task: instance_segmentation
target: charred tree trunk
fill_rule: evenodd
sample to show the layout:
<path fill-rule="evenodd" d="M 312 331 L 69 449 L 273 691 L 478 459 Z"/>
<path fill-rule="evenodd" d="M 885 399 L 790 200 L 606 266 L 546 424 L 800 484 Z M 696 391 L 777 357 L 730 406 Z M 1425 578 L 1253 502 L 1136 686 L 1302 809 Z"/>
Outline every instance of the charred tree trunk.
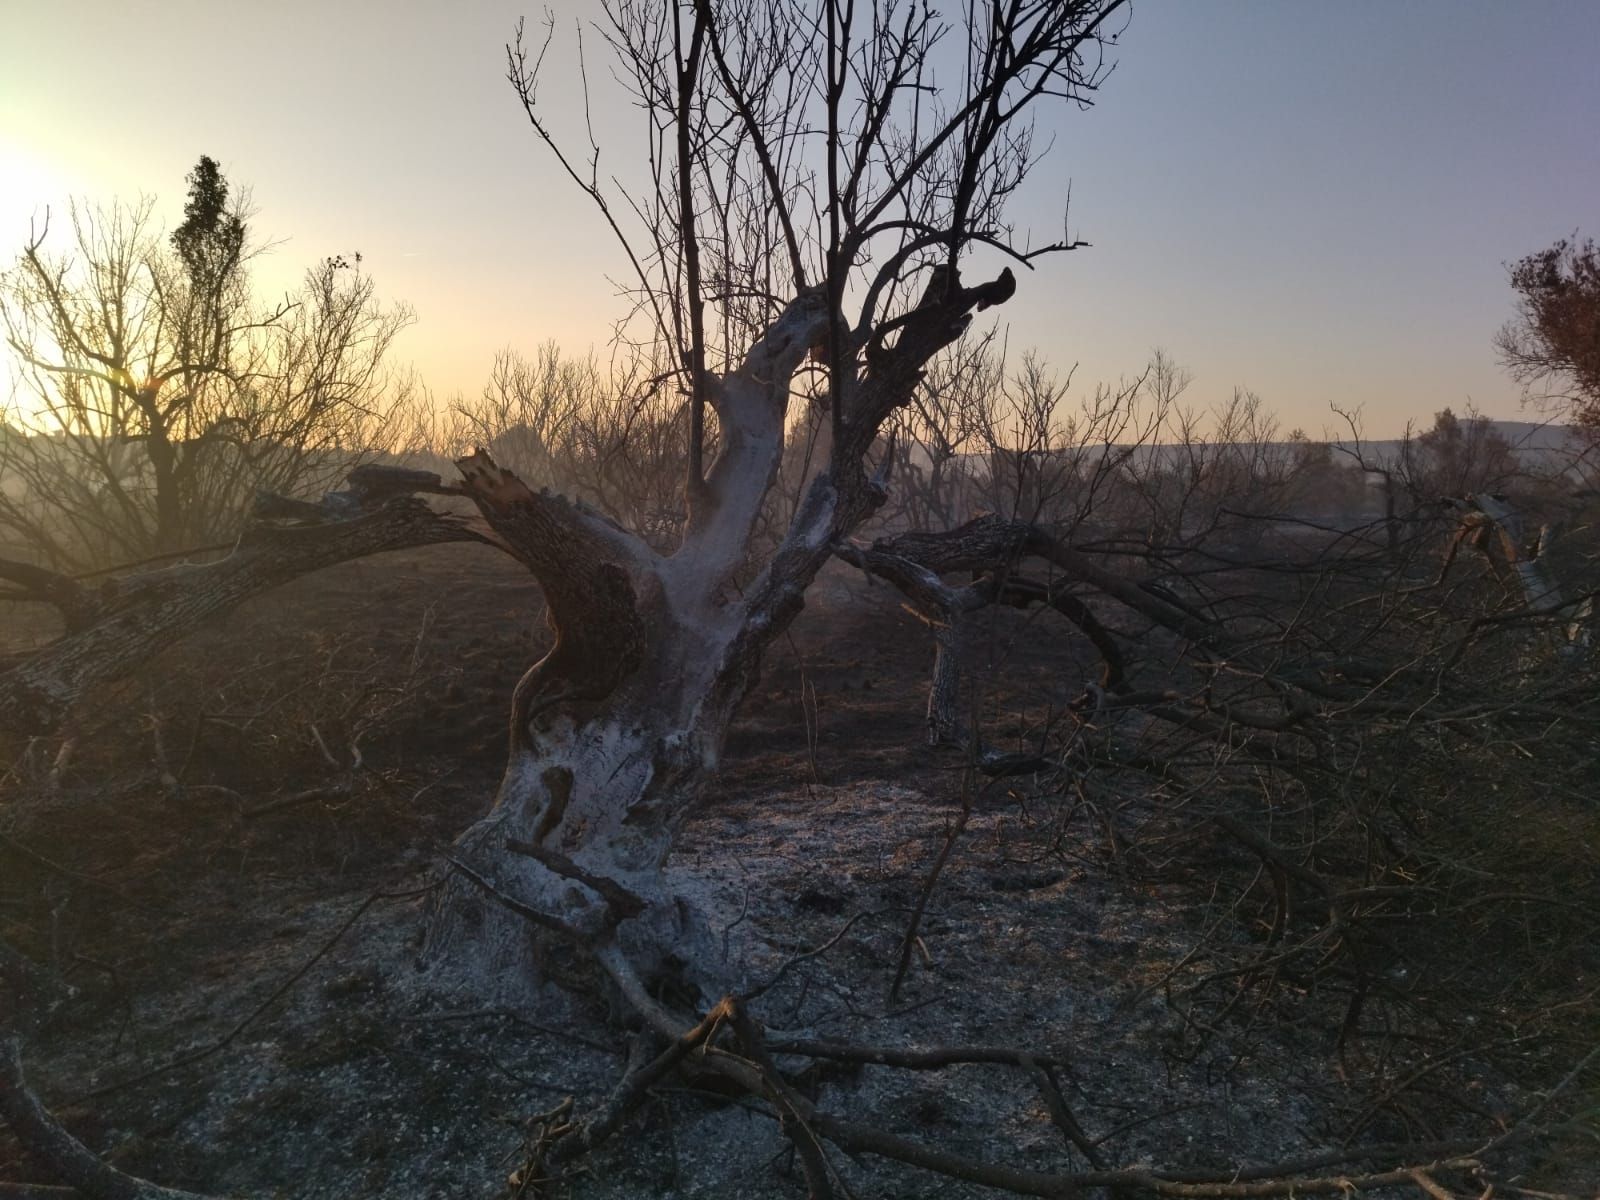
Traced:
<path fill-rule="evenodd" d="M 802 592 L 825 560 L 841 523 L 859 521 L 866 501 L 819 479 L 774 561 L 741 598 L 730 585 L 781 459 L 790 375 L 827 323 L 820 296 L 808 292 L 792 303 L 736 371 L 707 387 L 719 420 L 722 445 L 691 510 L 683 544 L 670 558 L 580 505 L 532 490 L 481 452 L 460 462 L 465 488 L 504 547 L 528 566 L 545 592 L 556 645 L 519 683 L 513 700 L 510 759 L 491 812 L 462 836 L 451 859 L 452 877 L 433 908 L 426 958 L 485 992 L 524 993 L 549 975 L 538 944 L 547 936 L 592 944 L 613 934 L 639 970 L 658 970 L 670 957 L 704 966 L 713 960 L 692 897 L 673 895 L 662 872 L 674 832 L 705 776 L 715 768 L 732 714 L 759 671 L 761 651 L 799 611 Z M 643 904 L 622 926 L 608 887 L 619 887 Z"/>
<path fill-rule="evenodd" d="M 1084 601 L 1066 590 L 1074 578 L 1111 587 L 1123 602 L 1171 627 L 1184 616 L 1157 598 L 1142 593 L 1129 581 L 1116 579 L 1032 524 L 986 515 L 943 533 L 908 533 L 880 540 L 871 546 L 843 544 L 835 552 L 843 560 L 898 587 L 933 632 L 935 655 L 927 708 L 928 744 L 934 747 L 961 742 L 962 649 L 974 612 L 995 603 L 1024 609 L 1034 604 L 1046 604 L 1068 619 L 1094 645 L 1102 661 L 1094 689 L 1121 691 L 1127 682 L 1122 652 L 1114 637 Z M 1049 585 L 1016 573 L 1019 564 L 1030 555 L 1076 570 L 1067 578 Z M 956 572 L 973 573 L 972 582 L 957 586 L 946 582 L 941 576 Z"/>
<path fill-rule="evenodd" d="M 180 492 L 177 449 L 168 436 L 166 428 L 158 416 L 152 414 L 150 431 L 144 444 L 154 475 L 155 526 L 153 547 L 156 553 L 163 554 L 181 549 L 184 544 L 184 509 Z"/>
<path fill-rule="evenodd" d="M 934 664 L 926 712 L 928 745 L 933 747 L 952 744 L 960 740 L 961 624 L 959 616 L 946 621 L 930 622 L 935 644 Z"/>
<path fill-rule="evenodd" d="M 641 972 L 661 971 L 674 961 L 693 966 L 688 979 L 710 997 L 724 985 L 696 897 L 676 893 L 663 870 L 678 823 L 718 759 L 731 717 L 758 674 L 763 649 L 799 612 L 808 586 L 844 536 L 884 501 L 884 477 L 867 477 L 863 464 L 886 417 L 911 398 L 927 359 L 959 335 L 988 285 L 943 292 L 900 320 L 894 346 L 869 345 L 863 377 L 836 382 L 831 402 L 840 410 L 828 467 L 810 483 L 781 544 L 742 595 L 731 586 L 780 465 L 791 376 L 831 325 L 825 291 L 803 291 L 750 350 L 740 368 L 704 383 L 720 429 L 719 452 L 692 504 L 682 543 L 669 557 L 582 507 L 530 489 L 482 454 L 460 461 L 464 488 L 507 550 L 527 564 L 546 592 L 556 645 L 520 682 L 513 705 L 510 759 L 492 811 L 460 839 L 430 922 L 427 959 L 479 991 L 525 994 L 548 976 L 539 947 L 546 938 L 618 947 Z M 623 919 L 608 887 L 620 887 L 641 910 Z"/>

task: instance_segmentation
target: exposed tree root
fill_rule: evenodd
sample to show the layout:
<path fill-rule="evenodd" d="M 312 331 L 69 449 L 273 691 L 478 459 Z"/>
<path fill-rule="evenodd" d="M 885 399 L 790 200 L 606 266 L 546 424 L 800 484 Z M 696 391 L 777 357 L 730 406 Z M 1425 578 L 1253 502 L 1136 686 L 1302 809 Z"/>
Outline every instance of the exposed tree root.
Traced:
<path fill-rule="evenodd" d="M 1463 1195 L 1449 1188 L 1455 1179 L 1475 1179 L 1474 1196 L 1488 1181 L 1486 1157 L 1536 1132 L 1538 1119 L 1556 1095 L 1577 1079 L 1600 1054 L 1591 1054 L 1524 1119 L 1490 1141 L 1382 1144 L 1312 1155 L 1265 1165 L 1203 1170 L 1108 1166 L 1096 1143 L 1071 1112 L 1053 1072 L 1057 1060 L 1023 1050 L 998 1047 L 886 1047 L 784 1039 L 770 1041 L 742 998 L 726 995 L 697 1019 L 674 1011 L 653 996 L 627 956 L 608 936 L 587 946 L 634 1013 L 652 1033 L 666 1040 L 666 1049 L 628 1071 L 604 1103 L 586 1120 L 572 1119 L 570 1103 L 538 1118 L 538 1135 L 530 1141 L 528 1159 L 513 1178 L 522 1184 L 516 1195 L 550 1195 L 528 1186 L 558 1183 L 562 1171 L 620 1129 L 627 1116 L 643 1105 L 650 1088 L 678 1069 L 714 1076 L 768 1107 L 794 1148 L 813 1200 L 835 1196 L 837 1175 L 827 1156 L 830 1145 L 851 1154 L 870 1154 L 955 1179 L 1021 1195 L 1064 1198 L 1099 1188 L 1205 1200 L 1349 1193 L 1381 1187 L 1413 1187 L 1432 1197 Z M 819 1108 L 778 1064 L 778 1057 L 831 1059 L 915 1070 L 936 1070 L 960 1063 L 987 1062 L 1019 1069 L 1038 1087 L 1051 1120 L 1089 1164 L 1089 1170 L 1054 1172 L 1014 1167 L 939 1149 L 879 1128 L 833 1116 Z"/>

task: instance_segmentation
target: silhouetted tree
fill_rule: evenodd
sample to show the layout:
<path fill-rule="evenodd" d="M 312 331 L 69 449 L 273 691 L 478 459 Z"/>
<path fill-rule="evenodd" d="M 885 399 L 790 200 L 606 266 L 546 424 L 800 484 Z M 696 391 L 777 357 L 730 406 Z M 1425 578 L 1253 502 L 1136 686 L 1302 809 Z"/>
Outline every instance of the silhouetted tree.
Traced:
<path fill-rule="evenodd" d="M 171 241 L 186 266 L 191 283 L 195 286 L 217 285 L 231 277 L 240 265 L 245 242 L 246 228 L 242 213 L 228 206 L 229 186 L 217 163 L 208 156 L 202 156 L 189 176 L 189 197 L 184 209 L 185 219 L 172 234 Z"/>
<path fill-rule="evenodd" d="M 1435 414 L 1433 426 L 1416 437 L 1414 449 L 1408 454 L 1409 482 L 1415 494 L 1430 500 L 1461 496 L 1500 489 L 1518 473 L 1519 467 L 1514 448 L 1489 418 L 1470 411 L 1465 419 L 1457 417 L 1449 407 Z"/>
<path fill-rule="evenodd" d="M 75 569 L 208 543 L 236 532 L 257 489 L 292 494 L 320 488 L 352 465 L 351 456 L 386 435 L 382 412 L 404 396 L 406 386 L 384 367 L 393 337 L 412 320 L 407 308 L 382 306 L 357 257 L 328 257 L 308 272 L 298 295 L 264 307 L 250 293 L 249 265 L 253 255 L 246 200 L 234 196 L 216 161 L 204 156 L 190 175 L 184 219 L 166 240 L 158 237 L 153 202 L 71 207 L 71 247 L 62 256 L 48 253 L 49 222 L 33 232 L 13 268 L 0 275 L 0 327 L 23 366 L 19 410 L 11 419 L 26 436 L 7 439 L 0 462 L 0 535 L 35 561 Z"/>

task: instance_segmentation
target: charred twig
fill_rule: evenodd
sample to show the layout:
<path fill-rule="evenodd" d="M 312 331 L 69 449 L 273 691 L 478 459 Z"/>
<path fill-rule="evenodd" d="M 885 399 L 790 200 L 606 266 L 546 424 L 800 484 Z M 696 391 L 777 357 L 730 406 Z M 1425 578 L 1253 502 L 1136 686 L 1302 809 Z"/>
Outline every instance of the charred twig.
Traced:
<path fill-rule="evenodd" d="M 80 1200 L 84 1195 L 78 1188 L 52 1185 L 0 1182 L 0 1200 Z"/>
<path fill-rule="evenodd" d="M 1024 1056 L 1022 1064 L 1035 1081 L 1052 1119 L 1065 1138 L 1082 1153 L 1091 1166 L 1097 1169 L 1105 1169 L 1107 1165 L 1094 1140 L 1090 1138 L 1072 1113 L 1051 1068 Z"/>
<path fill-rule="evenodd" d="M 76 990 L 53 971 L 38 965 L 4 940 L 0 940 L 0 1031 L 4 1030 L 8 1020 L 20 1029 L 27 1029 L 40 1018 L 75 996 Z"/>
<path fill-rule="evenodd" d="M 285 979 L 263 1000 L 218 1040 L 198 1050 L 177 1057 L 164 1064 L 128 1078 L 87 1091 L 73 1098 L 75 1102 L 102 1097 L 147 1082 L 211 1057 L 226 1048 L 285 995 L 323 958 L 336 946 L 370 908 L 381 901 L 412 899 L 431 892 L 439 885 L 436 881 L 422 887 L 394 892 L 379 891 L 368 896 L 339 926 L 306 961 Z"/>
<path fill-rule="evenodd" d="M 444 859 L 453 870 L 504 908 L 529 922 L 581 944 L 589 940 L 589 936 L 584 930 L 551 914 L 533 907 L 501 890 L 479 872 L 452 855 L 444 854 Z"/>
<path fill-rule="evenodd" d="M 793 1145 L 801 1163 L 808 1187 L 808 1200 L 830 1200 L 834 1193 L 831 1181 L 831 1172 L 819 1137 L 809 1119 L 811 1105 L 793 1090 L 772 1060 L 759 1027 L 742 1004 L 730 998 L 723 1002 L 728 1005 L 730 1018 L 741 1048 L 750 1059 L 764 1084 L 767 1098 L 778 1111 L 781 1129 Z"/>
<path fill-rule="evenodd" d="M 502 1008 L 485 1008 L 460 1011 L 443 1011 L 395 1018 L 400 1022 L 416 1024 L 434 1022 L 467 1021 L 485 1019 L 502 1020 L 521 1028 L 552 1038 L 561 1040 L 610 1057 L 619 1053 L 617 1047 L 593 1040 L 576 1033 L 535 1022 L 510 1009 Z"/>
<path fill-rule="evenodd" d="M 973 810 L 976 789 L 973 772 L 970 766 L 963 778 L 960 812 L 950 826 L 921 891 L 902 940 L 898 964 L 887 996 L 892 1004 L 898 997 L 899 991 L 909 967 L 921 920 L 929 900 L 956 841 L 967 826 Z"/>
<path fill-rule="evenodd" d="M 881 909 L 877 910 L 866 910 L 853 914 L 834 935 L 813 949 L 798 953 L 785 960 L 765 983 L 753 986 L 740 994 L 740 998 L 746 1002 L 753 1000 L 774 988 L 794 966 L 809 959 L 817 957 L 833 948 L 856 923 L 865 918 L 883 915 L 896 909 Z"/>
<path fill-rule="evenodd" d="M 506 840 L 506 849 L 531 858 L 558 874 L 581 883 L 595 892 L 604 900 L 614 923 L 633 918 L 646 911 L 647 905 L 643 899 L 615 880 L 586 871 L 566 856 L 533 843 L 516 840 Z"/>
<path fill-rule="evenodd" d="M 161 911 L 139 901 L 115 885 L 74 869 L 34 850 L 5 833 L 0 833 L 0 847 L 49 872 L 71 881 L 107 894 L 131 908 L 152 914 Z"/>
<path fill-rule="evenodd" d="M 552 1157 L 557 1162 L 566 1161 L 592 1149 L 616 1132 L 629 1114 L 642 1104 L 651 1088 L 670 1073 L 692 1052 L 713 1036 L 717 1028 L 732 1012 L 732 999 L 725 999 L 711 1008 L 699 1023 L 669 1044 L 667 1048 L 649 1062 L 625 1075 L 595 1114 L 577 1126 L 570 1137 L 562 1140 L 553 1150 Z"/>
<path fill-rule="evenodd" d="M 921 1071 L 942 1069 L 959 1064 L 992 1064 L 1010 1066 L 1025 1066 L 1028 1062 L 1043 1067 L 1066 1067 L 1067 1060 L 1060 1057 L 1033 1053 L 1002 1046 L 971 1046 L 893 1047 L 851 1044 L 801 1039 L 783 1039 L 768 1043 L 768 1047 L 774 1054 L 793 1055 Z"/>
<path fill-rule="evenodd" d="M 301 790 L 242 811 L 239 815 L 242 819 L 251 820 L 293 809 L 310 803 L 348 797 L 351 785 L 347 782 L 334 786 L 318 786 Z"/>
<path fill-rule="evenodd" d="M 575 1102 L 569 1095 L 553 1108 L 528 1119 L 527 1124 L 531 1132 L 526 1140 L 523 1165 L 509 1176 L 510 1200 L 521 1200 L 525 1197 L 537 1197 L 545 1195 L 544 1185 L 555 1182 L 545 1174 L 545 1160 L 551 1148 L 574 1129 L 570 1116 Z"/>

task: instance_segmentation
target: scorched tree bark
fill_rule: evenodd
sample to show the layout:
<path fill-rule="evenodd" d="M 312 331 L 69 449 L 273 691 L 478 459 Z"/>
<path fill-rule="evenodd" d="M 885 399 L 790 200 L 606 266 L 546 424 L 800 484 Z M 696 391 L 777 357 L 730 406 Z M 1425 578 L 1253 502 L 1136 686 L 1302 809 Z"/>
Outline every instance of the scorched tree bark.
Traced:
<path fill-rule="evenodd" d="M 674 5 L 607 4 L 603 26 L 630 89 L 653 114 L 648 177 L 634 192 L 568 152 L 535 98 L 543 49 L 529 62 L 520 36 L 508 51 L 509 75 L 536 135 L 599 211 L 633 271 L 639 341 L 658 347 L 689 408 L 683 541 L 665 556 L 590 510 L 531 488 L 481 453 L 462 461 L 463 487 L 499 540 L 539 578 L 557 640 L 515 689 L 509 762 L 493 810 L 461 838 L 429 931 L 430 958 L 465 970 L 479 990 L 521 989 L 541 977 L 535 943 L 551 933 L 651 973 L 672 958 L 705 971 L 713 957 L 694 908 L 662 872 L 678 821 L 718 758 L 730 719 L 758 673 L 763 649 L 797 614 L 806 588 L 840 542 L 883 501 L 892 451 L 877 444 L 881 427 L 914 397 L 929 359 L 961 335 L 975 312 L 1009 301 L 1018 287 L 1013 269 L 1076 242 L 1020 249 L 1001 212 L 1036 160 L 1030 121 L 1040 101 L 1088 101 L 1102 76 L 1101 40 L 1119 1 L 974 5 L 952 29 L 943 14 L 916 5 L 765 2 L 731 7 L 700 0 Z M 782 460 L 791 399 L 802 364 L 824 376 L 812 399 L 828 406 L 829 449 L 774 550 L 753 562 L 753 537 Z M 964 258 L 979 247 L 997 260 L 984 283 L 962 283 Z M 699 978 L 709 1000 L 725 980 Z"/>

